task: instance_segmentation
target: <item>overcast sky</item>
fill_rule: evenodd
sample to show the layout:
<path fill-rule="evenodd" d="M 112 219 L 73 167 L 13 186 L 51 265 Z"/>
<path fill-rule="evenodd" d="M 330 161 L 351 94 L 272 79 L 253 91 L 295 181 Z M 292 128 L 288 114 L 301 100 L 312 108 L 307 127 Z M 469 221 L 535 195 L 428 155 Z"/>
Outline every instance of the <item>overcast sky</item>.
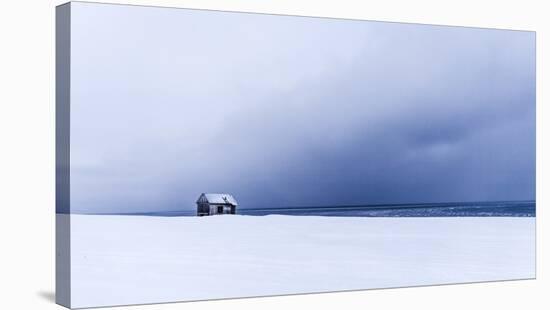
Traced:
<path fill-rule="evenodd" d="M 260 207 L 497 200 L 530 200 L 535 198 L 535 33 L 528 32 L 296 17 L 84 3 L 72 3 L 71 85 L 71 212 L 130 212 L 192 209 L 201 192 L 231 192 L 243 208 Z"/>

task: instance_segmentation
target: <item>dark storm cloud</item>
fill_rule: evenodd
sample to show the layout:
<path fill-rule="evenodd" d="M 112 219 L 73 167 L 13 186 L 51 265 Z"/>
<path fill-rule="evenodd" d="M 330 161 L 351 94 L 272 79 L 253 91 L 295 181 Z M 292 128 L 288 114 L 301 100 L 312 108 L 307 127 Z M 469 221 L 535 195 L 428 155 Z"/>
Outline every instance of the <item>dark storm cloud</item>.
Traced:
<path fill-rule="evenodd" d="M 74 16 L 72 125 L 72 210 L 87 212 L 107 212 L 188 209 L 201 192 L 229 192 L 235 195 L 243 207 L 449 201 L 535 199 L 535 58 L 534 33 L 525 32 L 241 14 L 80 4 Z M 102 25 L 91 24 L 92 18 L 102 17 Z"/>

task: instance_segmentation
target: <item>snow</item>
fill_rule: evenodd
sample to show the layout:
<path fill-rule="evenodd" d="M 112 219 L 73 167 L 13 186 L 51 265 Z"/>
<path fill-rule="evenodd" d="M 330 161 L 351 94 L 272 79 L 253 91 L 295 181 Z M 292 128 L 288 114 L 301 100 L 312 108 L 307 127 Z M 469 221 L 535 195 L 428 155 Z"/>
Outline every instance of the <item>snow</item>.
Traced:
<path fill-rule="evenodd" d="M 276 215 L 262 216 L 231 215 L 198 217 L 112 216 L 108 215 L 56 215 L 71 216 L 71 295 L 73 308 L 253 296 L 396 287 L 452 283 L 535 278 L 535 219 L 505 217 L 399 218 L 293 216 Z"/>
<path fill-rule="evenodd" d="M 207 193 L 202 193 L 200 197 L 198 198 L 197 202 L 201 202 L 201 200 L 204 196 L 205 202 L 213 204 L 224 204 L 229 203 L 234 205 L 237 206 L 238 204 L 234 197 L 233 196 L 229 194 Z"/>

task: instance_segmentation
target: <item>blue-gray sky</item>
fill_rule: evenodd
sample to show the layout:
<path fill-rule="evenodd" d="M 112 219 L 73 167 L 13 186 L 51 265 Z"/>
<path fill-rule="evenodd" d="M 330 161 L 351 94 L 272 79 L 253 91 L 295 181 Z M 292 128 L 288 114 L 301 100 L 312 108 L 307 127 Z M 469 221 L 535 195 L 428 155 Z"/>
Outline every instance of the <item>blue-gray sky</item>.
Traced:
<path fill-rule="evenodd" d="M 530 200 L 535 198 L 535 33 L 529 32 L 298 17 L 82 3 L 72 3 L 71 80 L 71 212 L 129 212 L 192 209 L 200 192 L 226 192 L 234 195 L 242 207 L 263 207 L 494 200 Z"/>

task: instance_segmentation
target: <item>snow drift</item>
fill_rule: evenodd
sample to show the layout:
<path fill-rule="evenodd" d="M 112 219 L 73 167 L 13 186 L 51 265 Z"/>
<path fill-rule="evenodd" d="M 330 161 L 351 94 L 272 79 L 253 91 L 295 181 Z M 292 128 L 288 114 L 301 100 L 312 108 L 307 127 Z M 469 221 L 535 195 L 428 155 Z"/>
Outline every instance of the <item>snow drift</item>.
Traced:
<path fill-rule="evenodd" d="M 286 216 L 279 215 L 261 216 L 163 217 L 143 216 L 71 215 L 71 253 L 72 307 L 83 307 L 132 304 L 332 291 L 531 278 L 535 278 L 535 218 L 492 217 L 478 218 L 393 218 Z"/>

